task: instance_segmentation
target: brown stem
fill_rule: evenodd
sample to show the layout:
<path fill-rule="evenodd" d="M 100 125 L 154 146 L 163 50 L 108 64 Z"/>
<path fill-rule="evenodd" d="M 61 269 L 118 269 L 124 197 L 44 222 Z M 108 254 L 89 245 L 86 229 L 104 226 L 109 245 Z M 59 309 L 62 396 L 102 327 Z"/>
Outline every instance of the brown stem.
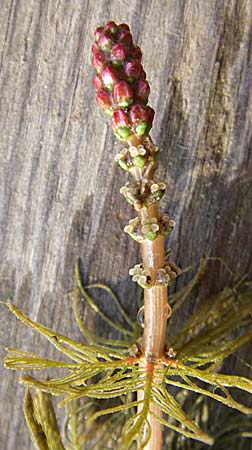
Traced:
<path fill-rule="evenodd" d="M 159 269 L 164 269 L 165 265 L 165 257 L 164 236 L 162 226 L 162 219 L 159 215 L 158 208 L 158 202 L 161 197 L 161 192 L 157 192 L 159 188 L 157 183 L 154 179 L 154 173 L 157 167 L 157 162 L 158 150 L 152 141 L 150 137 L 145 139 L 132 136 L 128 142 L 129 147 L 134 146 L 138 148 L 139 144 L 145 147 L 146 152 L 138 154 L 145 154 L 145 165 L 135 164 L 131 149 L 124 160 L 133 179 L 132 185 L 128 184 L 125 193 L 126 198 L 133 202 L 138 214 L 140 225 L 137 232 L 141 234 L 142 240 L 140 240 L 141 246 L 143 268 L 148 274 L 149 279 L 147 285 L 144 290 L 144 322 L 143 351 L 144 357 L 141 362 L 141 366 L 145 368 L 146 374 L 152 379 L 152 383 L 158 384 L 162 382 L 156 371 L 162 367 L 161 359 L 164 352 L 167 326 L 167 320 L 169 316 L 170 308 L 168 304 L 168 297 L 167 288 L 160 278 L 160 273 Z M 146 450 L 161 450 L 162 446 L 162 424 L 150 413 L 146 416 L 151 428 L 151 436 L 149 442 L 145 447 Z M 150 409 L 157 417 L 162 417 L 162 410 L 155 404 L 151 402 Z M 144 390 L 137 394 L 139 401 L 144 399 Z M 143 433 L 146 435 L 149 432 L 147 424 Z M 150 231 L 145 234 L 144 230 L 148 229 L 148 225 Z M 158 224 L 158 228 L 154 227 L 150 225 Z M 156 197 L 153 195 L 157 191 Z"/>
<path fill-rule="evenodd" d="M 155 363 L 162 354 L 164 350 L 167 325 L 168 311 L 168 300 L 167 287 L 156 285 L 156 274 L 158 269 L 164 267 L 165 261 L 164 238 L 163 234 L 159 234 L 155 240 L 151 240 L 145 239 L 141 244 L 143 267 L 149 271 L 151 276 L 150 287 L 144 290 L 144 339 L 143 346 L 146 357 L 153 359 Z M 146 219 L 146 215 L 149 218 L 158 217 L 158 207 L 156 202 L 150 206 L 139 211 L 139 217 L 141 222 Z"/>
<path fill-rule="evenodd" d="M 144 240 L 141 245 L 142 252 L 143 268 L 149 270 L 151 277 L 151 287 L 144 289 L 144 325 L 143 348 L 145 356 L 145 364 L 154 363 L 156 368 L 160 368 L 159 360 L 164 351 L 166 335 L 168 314 L 169 311 L 167 287 L 156 285 L 156 271 L 164 266 L 165 261 L 164 236 L 160 233 L 155 240 Z M 162 425 L 150 414 L 147 419 L 151 427 L 151 437 L 149 442 L 145 448 L 147 450 L 161 450 L 162 446 Z M 154 217 L 158 218 L 158 208 L 156 203 L 139 211 L 139 217 L 141 222 L 146 219 L 146 215 L 150 218 Z M 162 412 L 156 404 L 151 404 L 151 411 L 157 416 L 162 417 Z M 143 397 L 143 393 L 139 393 L 139 398 Z M 160 382 L 156 378 L 155 382 Z"/>

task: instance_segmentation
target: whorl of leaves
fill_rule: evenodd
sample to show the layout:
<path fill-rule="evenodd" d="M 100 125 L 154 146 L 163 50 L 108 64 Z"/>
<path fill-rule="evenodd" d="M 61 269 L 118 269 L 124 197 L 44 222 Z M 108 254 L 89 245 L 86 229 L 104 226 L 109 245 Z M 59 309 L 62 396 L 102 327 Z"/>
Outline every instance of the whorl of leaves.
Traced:
<path fill-rule="evenodd" d="M 66 434 L 65 441 L 61 442 L 55 421 L 55 434 L 60 448 L 76 450 L 107 449 L 129 450 L 144 448 L 149 438 L 151 429 L 147 434 L 149 413 L 154 415 L 153 404 L 163 411 L 163 418 L 155 416 L 169 431 L 170 439 L 179 433 L 183 438 L 177 442 L 188 442 L 187 438 L 192 438 L 202 443 L 213 444 L 213 438 L 199 426 L 204 424 L 203 418 L 190 408 L 185 412 L 186 402 L 183 401 L 184 395 L 197 395 L 199 399 L 208 399 L 216 401 L 246 414 L 252 414 L 252 408 L 239 402 L 233 395 L 234 388 L 247 392 L 252 394 L 252 381 L 244 377 L 219 373 L 223 360 L 251 339 L 251 289 L 240 280 L 204 303 L 185 325 L 178 335 L 169 337 L 167 348 L 172 346 L 176 354 L 175 358 L 164 354 L 157 364 L 146 363 L 143 353 L 137 351 L 139 331 L 138 326 L 130 320 L 115 296 L 108 287 L 101 285 L 84 286 L 77 269 L 77 282 L 73 294 L 74 311 L 79 327 L 90 344 L 77 342 L 32 320 L 11 303 L 7 304 L 11 312 L 26 325 L 45 337 L 61 352 L 68 358 L 69 362 L 47 359 L 34 354 L 10 348 L 5 359 L 6 367 L 13 370 L 41 370 L 51 368 L 57 368 L 65 372 L 57 378 L 38 380 L 25 374 L 20 381 L 29 388 L 35 388 L 37 393 L 33 399 L 28 392 L 25 411 L 30 430 L 38 449 L 55 450 L 51 440 L 51 430 L 47 431 L 47 421 L 36 418 L 44 416 L 40 414 L 43 396 L 50 394 L 62 397 L 59 405 L 67 407 Z M 81 319 L 80 307 L 86 301 L 104 320 L 121 333 L 122 339 L 115 342 L 97 336 L 85 326 Z M 100 310 L 90 293 L 91 289 L 107 289 L 118 308 L 128 325 L 127 329 L 119 322 L 115 323 Z M 172 302 L 181 306 L 198 284 L 206 267 L 207 260 L 203 260 L 199 272 L 184 290 L 173 297 Z M 135 395 L 139 390 L 142 394 L 137 401 Z M 174 393 L 178 387 L 183 396 Z M 51 409 L 46 396 L 47 410 Z M 37 439 L 43 429 L 42 440 Z"/>

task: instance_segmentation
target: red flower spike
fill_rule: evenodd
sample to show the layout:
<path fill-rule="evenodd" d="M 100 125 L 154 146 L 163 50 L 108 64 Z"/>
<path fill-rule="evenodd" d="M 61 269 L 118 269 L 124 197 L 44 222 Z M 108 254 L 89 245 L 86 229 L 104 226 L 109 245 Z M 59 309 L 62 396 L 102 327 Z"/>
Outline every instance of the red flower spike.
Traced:
<path fill-rule="evenodd" d="M 93 56 L 92 61 L 97 73 L 94 79 L 94 86 L 97 91 L 97 101 L 102 108 L 109 114 L 113 116 L 112 126 L 115 134 L 120 140 L 130 142 L 141 142 L 143 137 L 148 135 L 151 128 L 154 116 L 153 109 L 147 106 L 150 89 L 148 82 L 146 80 L 146 74 L 141 64 L 142 53 L 139 47 L 133 44 L 132 37 L 128 24 L 122 24 L 118 25 L 111 21 L 103 27 L 99 27 L 96 31 L 95 36 L 96 41 L 92 48 Z"/>
<path fill-rule="evenodd" d="M 98 41 L 104 29 L 104 27 L 99 27 L 99 29 L 98 27 L 94 33 L 95 38 L 96 42 Z"/>
<path fill-rule="evenodd" d="M 112 21 L 108 22 L 105 26 L 105 30 L 109 31 L 112 34 L 116 34 L 118 31 L 118 26 Z"/>
<path fill-rule="evenodd" d="M 114 102 L 118 105 L 122 107 L 126 107 L 130 105 L 133 101 L 133 92 L 131 88 L 127 82 L 123 81 L 120 81 L 115 84 L 113 91 L 113 96 Z"/>
<path fill-rule="evenodd" d="M 112 103 L 110 94 L 106 89 L 100 88 L 102 89 L 99 89 L 96 96 L 96 100 L 100 107 L 104 109 L 107 113 L 112 114 Z"/>
<path fill-rule="evenodd" d="M 121 140 L 127 140 L 127 139 L 131 134 L 130 125 L 130 121 L 126 112 L 122 110 L 117 110 L 113 112 L 112 123 L 112 128 L 117 137 Z"/>
<path fill-rule="evenodd" d="M 113 41 L 109 33 L 107 32 L 103 32 L 100 36 L 98 43 L 102 51 L 107 52 L 111 50 L 113 43 Z"/>
<path fill-rule="evenodd" d="M 101 71 L 105 62 L 106 62 L 106 58 L 104 54 L 101 52 L 97 52 L 93 55 L 92 62 L 92 63 L 94 67 L 98 73 L 101 73 Z"/>
<path fill-rule="evenodd" d="M 99 75 L 95 75 L 93 80 L 93 84 L 96 90 L 100 89 L 101 88 L 103 84 L 100 76 Z"/>
<path fill-rule="evenodd" d="M 132 82 L 138 79 L 143 71 L 142 65 L 137 61 L 133 61 L 135 60 L 128 62 L 125 66 L 125 72 L 130 82 L 131 80 Z"/>
<path fill-rule="evenodd" d="M 150 88 L 149 83 L 144 79 L 140 79 L 135 86 L 135 92 L 136 98 L 144 103 L 147 103 L 150 92 Z"/>
<path fill-rule="evenodd" d="M 117 81 L 118 80 L 118 76 L 116 70 L 112 67 L 109 66 L 105 66 L 102 71 L 101 74 L 101 78 L 105 87 L 111 90 Z"/>
<path fill-rule="evenodd" d="M 121 61 L 126 60 L 128 55 L 128 51 L 125 45 L 123 44 L 117 44 L 113 46 L 111 52 L 111 56 L 112 60 L 117 60 Z"/>

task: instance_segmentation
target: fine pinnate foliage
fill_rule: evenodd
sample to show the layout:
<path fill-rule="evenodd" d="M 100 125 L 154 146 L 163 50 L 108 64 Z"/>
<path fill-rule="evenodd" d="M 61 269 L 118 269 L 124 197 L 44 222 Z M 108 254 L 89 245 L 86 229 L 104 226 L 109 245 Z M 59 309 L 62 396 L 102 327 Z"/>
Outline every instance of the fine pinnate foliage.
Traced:
<path fill-rule="evenodd" d="M 251 441 L 252 435 L 252 425 L 251 418 L 230 408 L 225 408 L 222 404 L 218 404 L 207 397 L 200 395 L 195 399 L 195 394 L 181 390 L 178 396 L 181 404 L 190 403 L 190 408 L 186 407 L 196 419 L 196 421 L 214 437 L 214 442 L 210 450 L 225 450 L 229 449 L 236 450 L 247 450 Z M 206 450 L 207 446 L 203 443 L 195 440 L 187 440 L 181 435 L 171 430 L 166 437 L 164 447 L 165 449 L 182 450 Z"/>
<path fill-rule="evenodd" d="M 51 396 L 38 390 L 33 398 L 30 392 L 27 388 L 24 400 L 24 404 L 23 404 L 26 420 L 29 427 L 32 439 L 37 448 L 43 450 L 64 450 L 64 447 L 62 443 L 55 414 L 51 400 Z"/>
<path fill-rule="evenodd" d="M 69 358 L 69 362 L 45 359 L 31 353 L 9 348 L 5 361 L 6 367 L 13 370 L 41 370 L 51 368 L 59 368 L 64 372 L 60 378 L 38 380 L 25 374 L 20 381 L 30 388 L 35 388 L 37 392 L 33 400 L 28 390 L 25 403 L 26 418 L 34 441 L 38 449 L 55 449 L 54 439 L 52 440 L 47 418 L 53 412 L 48 394 L 63 397 L 58 405 L 67 407 L 66 442 L 62 444 L 55 419 L 53 427 L 58 448 L 75 449 L 127 449 L 144 448 L 149 437 L 148 433 L 143 434 L 151 404 L 156 404 L 163 411 L 163 417 L 157 419 L 171 431 L 207 444 L 212 444 L 213 440 L 196 422 L 192 411 L 190 415 L 183 410 L 181 399 L 172 394 L 171 388 L 176 387 L 187 394 L 196 393 L 199 397 L 212 399 L 246 414 L 252 413 L 252 408 L 238 402 L 230 392 L 235 388 L 252 393 L 252 381 L 243 377 L 222 374 L 217 371 L 225 358 L 233 353 L 251 339 L 251 289 L 242 287 L 241 279 L 232 286 L 225 289 L 207 302 L 193 315 L 178 334 L 170 337 L 161 360 L 154 364 L 150 362 L 147 367 L 142 365 L 144 356 L 141 350 L 141 340 L 137 339 L 139 327 L 129 319 L 114 294 L 111 295 L 129 325 L 126 329 L 115 323 L 99 309 L 90 293 L 91 289 L 102 288 L 102 285 L 83 286 L 78 268 L 76 274 L 77 282 L 72 296 L 74 311 L 78 325 L 91 345 L 77 342 L 33 321 L 13 305 L 8 303 L 9 309 L 26 325 L 43 335 L 61 352 Z M 104 320 L 121 332 L 122 339 L 118 340 L 115 349 L 115 342 L 96 336 L 93 332 L 88 330 L 82 321 L 79 309 L 83 301 L 87 301 Z M 203 260 L 199 272 L 191 283 L 181 292 L 175 294 L 173 302 L 182 305 L 199 281 L 206 266 L 206 260 Z M 96 401 L 102 402 L 107 399 L 115 403 L 103 408 Z M 143 400 L 136 400 L 135 393 L 140 390 L 144 392 Z M 232 334 L 236 330 L 245 330 L 236 337 Z M 140 403 L 143 408 L 137 409 Z M 46 414 L 40 413 L 45 409 Z M 94 437 L 99 436 L 98 442 Z"/>

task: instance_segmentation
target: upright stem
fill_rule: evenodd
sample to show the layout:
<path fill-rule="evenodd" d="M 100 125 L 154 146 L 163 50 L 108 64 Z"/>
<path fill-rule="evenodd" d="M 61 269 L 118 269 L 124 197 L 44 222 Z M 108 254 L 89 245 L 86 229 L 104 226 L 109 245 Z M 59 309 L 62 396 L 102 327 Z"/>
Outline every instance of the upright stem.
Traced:
<path fill-rule="evenodd" d="M 164 236 L 159 234 L 155 240 L 144 240 L 141 244 L 143 267 L 149 271 L 151 276 L 150 287 L 144 290 L 144 326 L 143 347 L 146 369 L 148 364 L 154 364 L 154 368 L 160 368 L 159 359 L 164 351 L 167 327 L 168 312 L 169 312 L 167 287 L 156 285 L 156 276 L 157 270 L 163 267 L 165 263 Z M 162 425 L 150 414 L 147 419 L 151 428 L 151 436 L 149 441 L 145 448 L 147 450 L 161 450 L 163 441 L 162 436 Z M 141 223 L 146 216 L 158 218 L 158 207 L 156 202 L 149 207 L 139 211 L 139 216 Z M 151 404 L 151 411 L 157 416 L 162 417 L 162 412 L 156 404 Z M 142 398 L 143 393 L 139 392 L 139 398 Z M 158 382 L 158 378 L 154 381 Z"/>
<path fill-rule="evenodd" d="M 144 339 L 143 346 L 146 357 L 155 363 L 160 356 L 161 356 L 164 350 L 167 325 L 168 311 L 168 301 L 167 287 L 163 286 L 158 286 L 156 283 L 156 278 L 157 270 L 165 266 L 164 236 L 159 234 L 155 240 L 151 240 L 145 239 L 141 245 L 143 265 L 143 267 L 149 271 L 151 276 L 150 287 L 144 290 Z M 149 207 L 139 211 L 140 220 L 145 219 L 146 215 L 149 215 L 149 218 L 158 217 L 158 207 L 156 202 Z"/>
<path fill-rule="evenodd" d="M 135 135 L 128 143 L 128 148 L 124 148 L 116 158 L 120 166 L 131 174 L 132 180 L 122 187 L 120 191 L 125 197 L 129 203 L 133 204 L 138 213 L 138 217 L 130 220 L 124 230 L 141 245 L 142 263 L 129 270 L 134 280 L 144 289 L 144 330 L 142 351 L 144 355 L 139 364 L 144 368 L 147 380 L 151 381 L 152 386 L 163 382 L 158 373 L 162 367 L 162 357 L 164 353 L 167 327 L 167 320 L 170 315 L 171 309 L 168 303 L 168 287 L 180 271 L 175 264 L 165 261 L 165 238 L 173 229 L 175 222 L 165 214 L 160 214 L 158 210 L 158 204 L 165 191 L 165 183 L 155 178 L 155 172 L 157 165 L 159 150 L 150 137 L 145 137 L 140 141 Z M 153 414 L 147 413 L 147 423 L 144 430 L 145 437 L 149 431 L 148 423 L 151 428 L 151 436 L 145 450 L 162 450 L 162 426 L 156 417 L 162 417 L 162 412 L 156 404 L 150 403 L 150 410 Z M 145 394 L 144 389 L 137 394 L 140 401 L 139 412 L 141 411 Z"/>

